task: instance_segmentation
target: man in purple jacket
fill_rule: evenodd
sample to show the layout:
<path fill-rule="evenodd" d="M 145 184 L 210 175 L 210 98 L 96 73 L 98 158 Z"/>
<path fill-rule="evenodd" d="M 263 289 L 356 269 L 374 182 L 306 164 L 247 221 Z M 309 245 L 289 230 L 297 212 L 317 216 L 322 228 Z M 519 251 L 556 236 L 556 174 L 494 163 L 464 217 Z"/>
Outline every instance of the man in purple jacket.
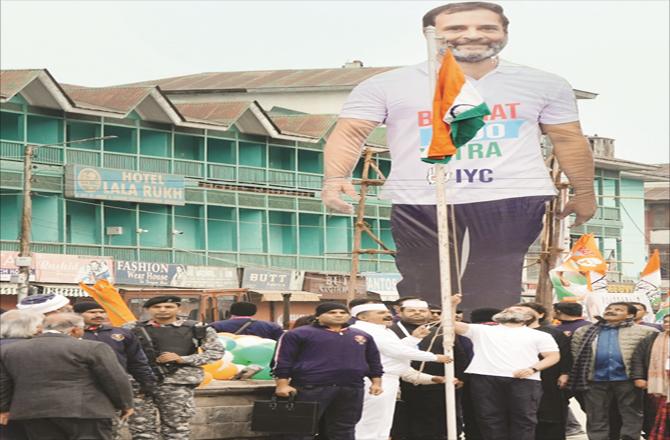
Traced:
<path fill-rule="evenodd" d="M 379 352 L 372 337 L 363 331 L 349 327 L 347 323 L 350 318 L 349 311 L 345 305 L 337 303 L 322 303 L 316 309 L 316 322 L 312 325 L 303 326 L 285 333 L 279 341 L 276 351 L 273 370 L 276 381 L 275 395 L 285 398 L 294 393 L 298 401 L 319 402 L 319 416 L 324 418 L 323 431 L 329 440 L 355 440 L 355 426 L 361 416 L 364 393 L 364 376 L 371 379 L 369 394 L 378 395 L 382 393 L 381 380 L 383 373 Z M 288 440 L 300 440 L 312 438 L 299 435 L 284 437 Z"/>

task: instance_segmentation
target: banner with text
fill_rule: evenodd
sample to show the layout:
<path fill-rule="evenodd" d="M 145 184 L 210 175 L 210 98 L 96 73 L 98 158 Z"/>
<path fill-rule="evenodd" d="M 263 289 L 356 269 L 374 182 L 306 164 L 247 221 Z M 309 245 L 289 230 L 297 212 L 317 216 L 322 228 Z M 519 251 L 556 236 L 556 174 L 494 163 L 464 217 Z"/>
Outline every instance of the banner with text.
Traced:
<path fill-rule="evenodd" d="M 106 200 L 176 205 L 185 205 L 185 182 L 182 176 L 158 173 L 121 170 L 77 165 L 67 165 L 65 176 L 65 195 L 72 198 Z"/>
<path fill-rule="evenodd" d="M 199 266 L 176 264 L 116 260 L 115 265 L 116 280 L 118 284 L 175 287 L 202 288 L 239 288 L 239 281 L 236 268 L 212 266 Z"/>
<path fill-rule="evenodd" d="M 294 291 L 302 290 L 305 276 L 305 271 L 289 270 L 280 270 L 261 268 L 245 267 L 243 272 L 242 287 L 252 290 L 281 291 L 279 290 Z"/>

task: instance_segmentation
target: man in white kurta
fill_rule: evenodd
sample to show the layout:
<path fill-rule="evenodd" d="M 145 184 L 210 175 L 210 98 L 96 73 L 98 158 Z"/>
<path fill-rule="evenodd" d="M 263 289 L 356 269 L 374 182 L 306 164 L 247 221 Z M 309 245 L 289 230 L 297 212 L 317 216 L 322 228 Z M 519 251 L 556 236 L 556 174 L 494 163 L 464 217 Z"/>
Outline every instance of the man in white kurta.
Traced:
<path fill-rule="evenodd" d="M 414 331 L 411 336 L 400 340 L 397 335 L 388 328 L 392 323 L 392 315 L 384 304 L 363 304 L 352 308 L 351 313 L 358 320 L 352 327 L 362 330 L 372 336 L 379 350 L 384 371 L 382 378 L 382 387 L 384 391 L 380 396 L 365 395 L 362 416 L 356 427 L 356 440 L 388 440 L 392 426 L 396 399 L 399 387 L 399 378 L 412 373 L 410 366 L 410 361 L 428 361 L 445 363 L 452 362 L 450 357 L 443 355 L 438 355 L 417 349 L 417 344 L 429 333 L 429 329 L 423 326 Z M 443 380 L 440 376 L 428 379 L 438 383 Z"/>

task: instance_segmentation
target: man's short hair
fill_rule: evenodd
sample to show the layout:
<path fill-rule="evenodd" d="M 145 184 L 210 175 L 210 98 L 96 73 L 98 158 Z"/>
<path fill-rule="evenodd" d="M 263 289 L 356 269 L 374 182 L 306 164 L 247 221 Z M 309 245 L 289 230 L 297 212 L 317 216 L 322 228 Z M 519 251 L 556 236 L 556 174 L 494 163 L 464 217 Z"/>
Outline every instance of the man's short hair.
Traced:
<path fill-rule="evenodd" d="M 623 306 L 627 308 L 628 314 L 635 315 L 636 315 L 638 310 L 637 309 L 632 303 L 628 302 L 614 302 L 609 304 L 605 307 L 607 308 L 611 306 Z"/>
<path fill-rule="evenodd" d="M 251 316 L 255 315 L 257 311 L 257 307 L 255 304 L 248 302 L 236 302 L 231 305 L 230 310 L 230 314 L 237 316 Z"/>
<path fill-rule="evenodd" d="M 0 316 L 0 337 L 5 338 L 30 338 L 36 334 L 39 326 L 44 322 L 44 314 L 30 310 L 11 310 L 4 313 Z"/>
<path fill-rule="evenodd" d="M 575 317 L 579 317 L 583 316 L 583 307 L 581 304 L 573 302 L 561 302 L 553 304 L 554 310 L 561 313 L 566 315 Z"/>
<path fill-rule="evenodd" d="M 52 330 L 62 332 L 66 331 L 72 328 L 83 328 L 85 324 L 83 317 L 74 313 L 58 313 L 47 316 L 44 321 L 44 330 Z"/>
<path fill-rule="evenodd" d="M 348 304 L 348 305 L 350 309 L 356 306 L 364 304 L 375 303 L 382 303 L 382 302 L 374 298 L 368 297 L 362 297 L 360 298 L 355 298 L 351 300 Z"/>
<path fill-rule="evenodd" d="M 423 27 L 434 26 L 436 21 L 436 17 L 441 14 L 449 14 L 474 10 L 483 9 L 491 11 L 499 15 L 504 31 L 507 32 L 509 24 L 509 20 L 505 15 L 502 6 L 494 3 L 486 2 L 458 2 L 456 3 L 451 3 L 437 7 L 427 12 L 423 17 Z"/>
<path fill-rule="evenodd" d="M 537 320 L 541 323 L 544 323 L 548 316 L 548 312 L 546 308 L 542 305 L 536 302 L 527 302 L 523 303 L 519 303 L 513 306 L 518 307 L 526 307 L 531 309 L 537 313 L 543 316 Z"/>
<path fill-rule="evenodd" d="M 643 309 L 643 310 L 647 311 L 647 308 L 645 304 L 640 302 L 628 302 L 634 306 L 636 306 L 638 305 L 642 307 Z"/>

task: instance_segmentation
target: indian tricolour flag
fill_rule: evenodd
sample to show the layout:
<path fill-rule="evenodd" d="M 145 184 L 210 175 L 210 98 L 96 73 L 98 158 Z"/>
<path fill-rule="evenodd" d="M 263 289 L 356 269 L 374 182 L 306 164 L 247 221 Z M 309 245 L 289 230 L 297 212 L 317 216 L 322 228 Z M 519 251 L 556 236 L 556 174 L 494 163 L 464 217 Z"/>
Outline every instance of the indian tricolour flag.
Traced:
<path fill-rule="evenodd" d="M 655 311 L 658 310 L 662 301 L 661 282 L 661 264 L 659 250 L 655 249 L 650 256 L 644 269 L 640 274 L 640 278 L 634 289 L 636 290 L 645 293 L 649 300 L 652 307 Z"/>
<path fill-rule="evenodd" d="M 422 160 L 431 163 L 448 163 L 459 147 L 470 141 L 485 124 L 483 117 L 490 114 L 490 110 L 476 89 L 466 78 L 453 56 L 450 50 L 446 50 L 437 79 L 433 102 L 432 121 L 432 139 L 429 147 L 422 152 Z"/>
<path fill-rule="evenodd" d="M 607 269 L 607 263 L 598 249 L 593 234 L 585 234 L 576 241 L 567 257 L 555 268 L 550 271 L 550 278 L 554 287 L 555 296 L 558 301 L 575 300 L 584 301 L 591 291 L 606 289 L 606 281 L 605 276 Z"/>

